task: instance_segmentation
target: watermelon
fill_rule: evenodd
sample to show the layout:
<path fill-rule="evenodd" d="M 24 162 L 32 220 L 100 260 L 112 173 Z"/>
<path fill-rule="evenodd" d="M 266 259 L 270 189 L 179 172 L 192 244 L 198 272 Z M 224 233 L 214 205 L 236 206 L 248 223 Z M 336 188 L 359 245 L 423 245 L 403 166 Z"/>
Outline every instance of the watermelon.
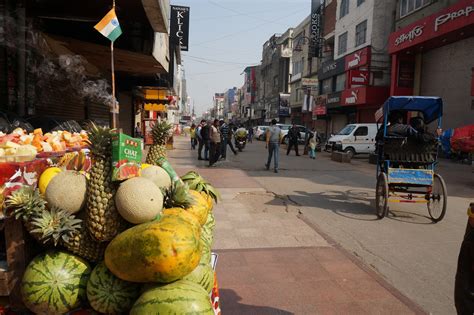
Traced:
<path fill-rule="evenodd" d="M 211 252 L 210 248 L 206 246 L 202 246 L 201 257 L 199 264 L 210 264 L 211 260 Z"/>
<path fill-rule="evenodd" d="M 106 267 L 104 262 L 101 262 L 94 268 L 87 284 L 87 295 L 89 302 L 93 309 L 99 312 L 109 314 L 119 314 L 128 312 L 138 297 L 140 292 L 140 285 L 118 279 Z"/>
<path fill-rule="evenodd" d="M 211 293 L 213 287 L 214 281 L 214 271 L 210 265 L 211 264 L 200 263 L 192 272 L 183 278 L 183 280 L 187 280 L 196 283 L 200 285 L 209 293 Z"/>
<path fill-rule="evenodd" d="M 190 281 L 184 280 L 180 280 L 166 285 L 153 287 L 144 292 L 138 299 L 130 311 L 130 315 L 168 314 L 206 314 L 213 315 L 214 313 L 208 293 L 199 285 Z"/>
<path fill-rule="evenodd" d="M 81 302 L 86 301 L 86 285 L 91 272 L 91 268 L 86 261 L 76 256 L 66 252 L 60 251 L 49 251 L 35 257 L 26 268 L 21 285 L 21 290 L 24 304 L 33 312 L 37 314 L 64 314 L 80 306 Z"/>

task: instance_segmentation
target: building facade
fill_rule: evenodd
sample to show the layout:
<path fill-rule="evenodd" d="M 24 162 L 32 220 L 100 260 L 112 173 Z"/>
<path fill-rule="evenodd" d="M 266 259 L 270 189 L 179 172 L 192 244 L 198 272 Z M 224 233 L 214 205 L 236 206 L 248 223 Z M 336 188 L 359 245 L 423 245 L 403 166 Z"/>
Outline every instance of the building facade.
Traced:
<path fill-rule="evenodd" d="M 392 77 L 390 91 L 392 95 L 410 95 L 441 96 L 444 102 L 443 128 L 454 128 L 474 123 L 474 2 L 470 0 L 452 0 L 434 1 L 430 0 L 416 1 L 398 0 L 396 11 L 396 31 L 391 34 L 389 40 L 389 50 L 392 60 Z"/>
<path fill-rule="evenodd" d="M 374 112 L 380 107 L 389 95 L 390 77 L 390 59 L 388 53 L 388 37 L 394 24 L 397 1 L 393 0 L 382 1 L 370 0 L 359 0 L 355 1 L 343 0 L 337 0 L 336 21 L 334 39 L 334 61 L 344 62 L 345 75 L 340 75 L 340 79 L 336 79 L 336 91 L 340 89 L 344 81 L 344 88 L 341 92 L 340 99 L 342 117 L 338 116 L 338 123 L 333 126 L 339 128 L 346 123 L 355 122 L 375 122 Z M 323 82 L 323 90 L 326 88 Z"/>

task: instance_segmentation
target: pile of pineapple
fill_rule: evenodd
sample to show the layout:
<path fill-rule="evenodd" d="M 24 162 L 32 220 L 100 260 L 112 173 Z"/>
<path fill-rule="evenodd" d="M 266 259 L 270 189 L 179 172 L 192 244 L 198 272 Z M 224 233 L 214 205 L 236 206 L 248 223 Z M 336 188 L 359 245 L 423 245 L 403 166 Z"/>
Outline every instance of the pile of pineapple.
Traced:
<path fill-rule="evenodd" d="M 87 172 L 82 172 L 52 168 L 45 172 L 46 181 L 40 178 L 39 189 L 25 186 L 13 192 L 5 201 L 6 213 L 23 222 L 25 227 L 36 240 L 48 247 L 61 247 L 91 262 L 97 262 L 103 259 L 106 246 L 117 235 L 135 224 L 143 223 L 150 219 L 150 215 L 158 218 L 163 209 L 180 208 L 193 212 L 199 213 L 199 207 L 212 207 L 213 200 L 217 201 L 219 197 L 218 193 L 214 188 L 195 172 L 188 173 L 180 180 L 171 168 L 166 174 L 160 167 L 166 156 L 166 143 L 171 135 L 172 126 L 163 120 L 155 125 L 153 131 L 154 142 L 146 158 L 149 168 L 142 171 L 144 177 L 130 179 L 122 183 L 112 182 L 111 177 L 112 172 L 111 153 L 111 141 L 113 130 L 91 124 L 87 130 L 90 143 L 90 154 L 93 164 Z M 143 189 L 133 189 L 125 196 L 136 199 L 136 209 L 144 209 L 139 213 L 129 214 L 126 205 L 116 205 L 118 189 L 129 192 L 121 187 L 136 181 L 137 188 L 141 179 L 146 184 L 154 181 L 159 187 L 159 192 L 153 191 L 159 200 L 161 194 L 161 206 L 153 208 L 154 213 L 146 215 L 146 206 L 140 207 L 141 199 L 145 199 Z M 156 175 L 157 171 L 165 174 Z M 130 215 L 136 216 L 131 220 Z"/>

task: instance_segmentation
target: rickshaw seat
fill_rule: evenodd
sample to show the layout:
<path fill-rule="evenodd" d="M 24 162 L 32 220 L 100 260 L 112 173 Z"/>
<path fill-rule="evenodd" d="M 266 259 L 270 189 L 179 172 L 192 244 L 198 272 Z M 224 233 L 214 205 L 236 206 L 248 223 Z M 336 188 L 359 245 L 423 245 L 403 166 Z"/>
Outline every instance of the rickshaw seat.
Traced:
<path fill-rule="evenodd" d="M 437 142 L 421 143 L 408 138 L 392 137 L 386 137 L 383 141 L 383 151 L 385 156 L 385 160 L 389 160 L 393 162 L 400 163 L 430 164 L 436 161 L 437 155 Z"/>

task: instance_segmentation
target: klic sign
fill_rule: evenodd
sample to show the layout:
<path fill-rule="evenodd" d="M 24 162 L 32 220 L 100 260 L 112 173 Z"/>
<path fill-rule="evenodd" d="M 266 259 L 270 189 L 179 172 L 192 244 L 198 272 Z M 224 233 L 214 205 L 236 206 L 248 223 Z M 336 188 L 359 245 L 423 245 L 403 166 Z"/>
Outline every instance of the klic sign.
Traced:
<path fill-rule="evenodd" d="M 189 20 L 190 8 L 182 6 L 175 6 L 171 5 L 170 28 L 170 40 L 175 44 L 181 46 L 181 51 L 188 51 L 189 35 Z"/>

